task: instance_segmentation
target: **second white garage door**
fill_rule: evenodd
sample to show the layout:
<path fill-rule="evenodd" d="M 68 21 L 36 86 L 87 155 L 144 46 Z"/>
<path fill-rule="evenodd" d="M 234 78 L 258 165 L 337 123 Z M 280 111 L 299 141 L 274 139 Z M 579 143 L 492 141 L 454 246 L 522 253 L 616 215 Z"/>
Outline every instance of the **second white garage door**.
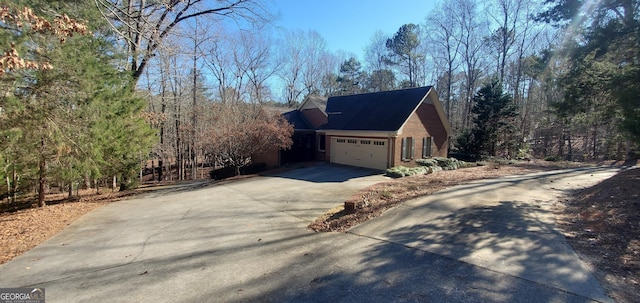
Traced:
<path fill-rule="evenodd" d="M 331 162 L 341 164 L 378 169 L 387 169 L 388 149 L 388 140 L 378 140 L 367 138 L 351 138 L 333 137 L 331 143 Z"/>

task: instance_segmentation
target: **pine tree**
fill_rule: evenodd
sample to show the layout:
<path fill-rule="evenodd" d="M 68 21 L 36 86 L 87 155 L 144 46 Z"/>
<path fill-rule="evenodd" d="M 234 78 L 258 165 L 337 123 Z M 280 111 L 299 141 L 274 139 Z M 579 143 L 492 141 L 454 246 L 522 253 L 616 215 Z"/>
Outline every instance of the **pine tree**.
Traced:
<path fill-rule="evenodd" d="M 418 48 L 420 45 L 420 27 L 415 24 L 405 24 L 400 27 L 393 37 L 387 40 L 386 45 L 389 51 L 389 56 L 386 58 L 388 63 L 392 65 L 400 66 L 403 73 L 407 74 L 406 84 L 400 86 L 405 87 L 414 87 L 418 86 L 418 72 L 419 60 L 423 58 L 424 55 L 419 52 Z"/>
<path fill-rule="evenodd" d="M 482 87 L 474 97 L 474 106 L 472 109 L 474 127 L 470 130 L 463 131 L 456 141 L 458 149 L 462 152 L 474 156 L 512 156 L 518 143 L 514 141 L 516 137 L 515 119 L 518 114 L 517 109 L 513 101 L 511 96 L 503 92 L 501 84 L 497 81 L 493 82 Z"/>
<path fill-rule="evenodd" d="M 134 82 L 128 72 L 119 71 L 116 67 L 122 58 L 116 56 L 117 52 L 107 38 L 99 34 L 82 36 L 65 37 L 65 43 L 60 43 L 59 36 L 29 32 L 29 43 L 25 44 L 23 56 L 34 62 L 47 62 L 52 68 L 28 68 L 8 70 L 2 79 L 4 96 L 0 101 L 2 112 L 0 116 L 1 152 L 0 160 L 4 161 L 3 175 L 11 177 L 7 185 L 14 193 L 18 179 L 23 186 L 38 185 L 38 206 L 44 206 L 44 197 L 49 182 L 56 181 L 71 185 L 88 175 L 95 179 L 105 176 L 119 176 L 129 187 L 140 163 L 140 156 L 146 156 L 154 139 L 154 134 L 144 120 L 141 113 L 146 104 L 142 98 L 136 96 L 131 89 Z M 37 7 L 45 11 L 46 5 L 42 4 Z"/>

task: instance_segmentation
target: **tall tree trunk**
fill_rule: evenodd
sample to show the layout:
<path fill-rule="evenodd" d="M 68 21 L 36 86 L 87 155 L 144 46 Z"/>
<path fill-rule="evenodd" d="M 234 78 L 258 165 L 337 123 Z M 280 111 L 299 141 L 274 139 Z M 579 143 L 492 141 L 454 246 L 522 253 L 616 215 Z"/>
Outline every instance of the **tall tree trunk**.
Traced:
<path fill-rule="evenodd" d="M 11 198 L 11 203 L 15 203 L 15 201 L 17 197 L 17 189 L 18 183 L 19 177 L 18 179 L 17 172 L 15 166 L 15 164 L 12 164 L 12 179 L 10 192 Z"/>
<path fill-rule="evenodd" d="M 83 189 L 90 189 L 91 187 L 91 181 L 90 176 L 88 172 L 85 172 L 83 180 Z"/>
<path fill-rule="evenodd" d="M 197 112 L 197 60 L 198 34 L 197 27 L 198 23 L 196 21 L 196 26 L 194 42 L 193 69 L 193 76 L 192 83 L 193 87 L 192 98 L 192 110 L 191 141 L 191 150 L 190 154 L 191 164 L 191 179 L 193 180 L 197 179 L 197 161 L 195 149 L 196 141 Z"/>
<path fill-rule="evenodd" d="M 45 201 L 46 179 L 46 162 L 44 154 L 45 142 L 44 137 L 41 140 L 41 147 L 39 163 L 39 173 L 38 202 L 38 207 L 43 207 L 46 205 Z"/>
<path fill-rule="evenodd" d="M 594 126 L 592 141 L 592 145 L 593 160 L 597 160 L 598 155 L 597 154 L 597 137 L 598 123 L 596 119 L 594 122 L 593 128 Z"/>
<path fill-rule="evenodd" d="M 39 169 L 38 176 L 38 207 L 42 207 L 46 205 L 45 200 L 44 202 L 45 191 L 47 183 L 45 176 L 46 176 L 45 169 L 46 163 L 44 159 L 44 156 L 40 156 L 40 162 L 38 166 L 38 171 Z"/>
<path fill-rule="evenodd" d="M 6 167 L 5 168 L 5 179 L 7 191 L 8 195 L 11 196 L 12 194 L 11 187 L 10 176 L 8 172 L 7 171 L 8 166 Z"/>
<path fill-rule="evenodd" d="M 563 127 L 563 128 L 559 137 L 559 143 L 558 156 L 562 158 L 564 158 L 564 148 L 566 136 L 565 133 L 564 126 L 560 126 Z"/>
<path fill-rule="evenodd" d="M 155 163 L 155 159 L 152 158 L 151 161 L 151 167 L 152 177 L 152 181 L 155 180 L 156 180 L 156 172 Z"/>
<path fill-rule="evenodd" d="M 571 130 L 567 135 L 567 144 L 568 152 L 567 156 L 568 156 L 567 160 L 569 161 L 573 161 L 574 155 L 573 157 L 573 152 L 572 139 Z"/>

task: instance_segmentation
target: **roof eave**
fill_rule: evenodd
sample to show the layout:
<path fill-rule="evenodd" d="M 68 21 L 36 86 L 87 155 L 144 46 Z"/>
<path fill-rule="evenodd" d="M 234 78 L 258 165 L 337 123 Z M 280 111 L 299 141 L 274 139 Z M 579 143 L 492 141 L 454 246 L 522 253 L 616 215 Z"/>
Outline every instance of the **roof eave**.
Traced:
<path fill-rule="evenodd" d="M 410 114 L 406 117 L 404 121 L 400 127 L 398 131 L 399 134 L 402 134 L 402 129 L 403 131 L 404 127 L 406 124 L 415 113 L 417 110 L 423 103 L 433 89 L 433 87 L 430 87 L 429 89 L 413 109 Z"/>
<path fill-rule="evenodd" d="M 350 136 L 369 136 L 390 137 L 397 137 L 399 133 L 398 131 L 371 130 L 350 130 L 328 129 L 321 129 L 316 132 L 327 135 Z"/>

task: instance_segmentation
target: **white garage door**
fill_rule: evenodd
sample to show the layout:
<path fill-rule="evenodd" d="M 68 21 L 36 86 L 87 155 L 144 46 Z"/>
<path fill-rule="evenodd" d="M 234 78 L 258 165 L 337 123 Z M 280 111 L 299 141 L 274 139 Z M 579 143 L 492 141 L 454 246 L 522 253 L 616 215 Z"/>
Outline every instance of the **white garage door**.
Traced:
<path fill-rule="evenodd" d="M 336 163 L 354 166 L 378 169 L 387 169 L 388 149 L 388 140 L 378 140 L 367 138 L 349 138 L 333 137 L 331 144 L 331 162 Z"/>

